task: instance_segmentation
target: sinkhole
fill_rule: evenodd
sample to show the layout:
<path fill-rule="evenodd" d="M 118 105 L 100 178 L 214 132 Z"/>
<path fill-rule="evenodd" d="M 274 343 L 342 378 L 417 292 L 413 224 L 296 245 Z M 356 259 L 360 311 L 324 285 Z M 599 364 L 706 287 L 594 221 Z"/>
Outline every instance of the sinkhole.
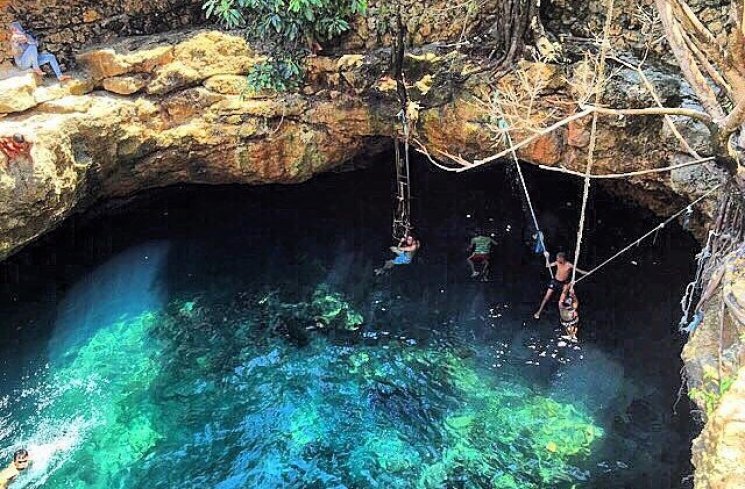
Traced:
<path fill-rule="evenodd" d="M 445 174 L 416 159 L 412 175 L 414 230 L 422 245 L 413 263 L 376 278 L 372 271 L 390 257 L 393 173 L 388 155 L 357 171 L 322 175 L 299 186 L 225 187 L 186 186 L 147 192 L 126 203 L 77 216 L 0 265 L 0 382 L 0 446 L 5 460 L 21 445 L 37 453 L 32 467 L 13 487 L 145 488 L 202 487 L 227 488 L 679 488 L 692 469 L 689 462 L 693 427 L 686 399 L 676 404 L 683 337 L 676 332 L 680 296 L 691 274 L 696 242 L 687 231 L 673 224 L 578 286 L 581 308 L 580 342 L 562 346 L 556 304 L 552 301 L 540 321 L 531 319 L 549 280 L 541 256 L 532 252 L 530 219 L 511 167 L 497 165 L 471 174 Z M 592 187 L 581 267 L 591 268 L 658 223 L 658 218 L 599 187 Z M 573 251 L 581 194 L 580 181 L 525 168 L 526 177 L 550 251 Z M 490 282 L 471 281 L 465 261 L 469 240 L 478 226 L 495 237 Z"/>

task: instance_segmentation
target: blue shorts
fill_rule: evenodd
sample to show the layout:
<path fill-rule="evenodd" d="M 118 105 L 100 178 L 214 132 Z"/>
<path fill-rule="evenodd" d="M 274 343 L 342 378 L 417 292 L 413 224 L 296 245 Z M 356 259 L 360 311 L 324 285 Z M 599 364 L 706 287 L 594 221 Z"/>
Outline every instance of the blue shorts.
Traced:
<path fill-rule="evenodd" d="M 406 265 L 411 263 L 411 258 L 407 253 L 403 252 L 399 252 L 396 257 L 391 261 L 395 265 Z"/>

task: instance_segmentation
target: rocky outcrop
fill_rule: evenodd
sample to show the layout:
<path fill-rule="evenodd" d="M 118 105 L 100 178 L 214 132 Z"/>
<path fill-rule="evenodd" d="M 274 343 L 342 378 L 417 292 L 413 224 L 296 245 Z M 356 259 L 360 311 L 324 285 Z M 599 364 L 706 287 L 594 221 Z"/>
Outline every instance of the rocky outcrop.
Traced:
<path fill-rule="evenodd" d="M 693 461 L 696 468 L 696 489 L 735 489 L 744 487 L 745 481 L 745 466 L 742 462 L 745 456 L 745 368 L 742 368 L 727 393 L 723 395 L 717 408 L 709 419 L 700 436 L 693 443 Z"/>
<path fill-rule="evenodd" d="M 0 66 L 11 59 L 8 42 L 6 26 L 12 21 L 19 21 L 43 41 L 42 48 L 56 54 L 62 63 L 69 65 L 74 59 L 74 54 L 83 47 L 95 43 L 108 42 L 118 37 L 149 34 L 196 26 L 205 21 L 201 0 L 131 0 L 115 1 L 81 0 L 0 0 Z"/>
<path fill-rule="evenodd" d="M 694 441 L 692 449 L 692 460 L 696 469 L 695 477 L 697 489 L 732 489 L 745 487 L 745 386 L 745 244 L 740 249 L 727 256 L 719 270 L 715 270 L 708 284 L 713 292 L 702 308 L 703 320 L 690 337 L 684 348 L 682 356 L 685 363 L 690 396 L 698 406 L 706 423 L 699 437 Z"/>
<path fill-rule="evenodd" d="M 614 8 L 616 15 L 610 31 L 614 47 L 621 51 L 633 51 L 641 53 L 647 50 L 674 62 L 667 44 L 660 41 L 664 34 L 654 0 L 614 0 Z M 599 1 L 554 0 L 545 4 L 546 11 L 543 17 L 547 28 L 568 43 L 592 43 L 597 35 L 602 32 L 607 2 Z M 729 0 L 687 0 L 687 4 L 706 25 L 711 32 L 723 33 L 727 24 Z"/>
<path fill-rule="evenodd" d="M 30 155 L 10 160 L 0 154 L 0 260 L 61 222 L 68 216 L 102 200 L 127 196 L 145 189 L 181 183 L 297 183 L 378 148 L 381 140 L 400 135 L 395 84 L 388 76 L 388 53 L 383 50 L 309 59 L 306 84 L 297 94 L 248 93 L 244 75 L 264 57 L 239 37 L 211 31 L 192 32 L 127 39 L 81 53 L 76 59 L 86 74 L 62 85 L 18 72 L 0 81 L 0 137 L 20 133 L 33 143 Z M 512 140 L 519 141 L 574 110 L 582 65 L 561 66 L 527 62 L 496 83 L 479 62 L 443 48 L 424 47 L 404 60 L 412 96 L 413 144 L 441 162 L 450 154 L 450 169 L 458 167 L 454 160 L 483 158 L 505 147 L 499 139 L 500 127 L 509 127 Z M 743 322 L 733 315 L 720 329 L 717 312 L 727 297 L 745 298 L 742 258 L 735 257 L 721 287 L 721 299 L 712 299 L 705 310 L 705 319 L 683 353 L 692 386 L 705 387 L 707 370 L 732 364 L 725 376 L 736 381 L 718 401 L 694 447 L 697 487 L 709 489 L 741 487 L 743 410 Z M 600 118 L 594 173 L 618 173 L 664 166 L 687 161 L 677 142 L 660 118 Z M 688 202 L 723 178 L 714 166 L 698 166 L 629 179 L 615 189 L 662 213 Z M 517 153 L 523 161 L 582 172 L 589 142 L 589 118 L 583 118 L 536 139 Z M 416 23 L 419 2 L 412 2 L 407 23 L 414 42 L 449 40 L 465 29 L 458 16 Z M 647 107 L 654 102 L 634 72 L 622 71 L 612 79 L 606 104 L 621 107 Z M 650 77 L 664 105 L 696 105 L 692 94 L 678 74 L 659 68 Z M 347 46 L 378 46 L 384 27 L 368 23 L 348 36 Z M 699 125 L 677 120 L 679 129 L 698 152 L 707 153 L 706 131 Z M 532 114 L 527 118 L 511 111 L 529 99 Z M 698 217 L 701 230 L 714 212 L 710 202 Z M 731 339 L 722 363 L 721 338 Z M 93 6 L 88 0 L 73 0 L 72 7 Z M 494 110 L 494 84 L 500 95 L 499 110 Z M 103 20 L 79 10 L 93 24 Z M 371 8 L 383 9 L 386 2 L 371 2 Z M 431 31 L 432 22 L 445 23 Z M 489 16 L 478 21 L 489 25 Z"/>
<path fill-rule="evenodd" d="M 300 182 L 344 163 L 365 151 L 370 142 L 398 134 L 396 114 L 399 110 L 394 84 L 387 76 L 387 53 L 310 58 L 306 86 L 297 94 L 248 94 L 243 77 L 254 64 L 264 59 L 241 38 L 214 31 L 197 32 L 138 38 L 84 52 L 77 59 L 89 78 L 63 84 L 39 85 L 40 80 L 28 74 L 3 81 L 14 89 L 0 94 L 0 107 L 10 114 L 0 122 L 0 136 L 20 132 L 33 142 L 30 158 L 6 162 L 0 176 L 0 258 L 58 224 L 64 217 L 101 199 L 124 196 L 148 188 L 183 183 L 237 183 Z M 411 79 L 412 117 L 418 117 L 414 130 L 414 140 L 434 156 L 446 152 L 472 159 L 495 152 L 493 116 L 483 102 L 492 81 L 484 74 L 467 77 L 456 85 L 451 77 L 478 70 L 479 66 L 455 53 L 426 51 L 406 57 L 407 76 Z M 659 120 L 625 121 L 612 118 L 601 123 L 595 172 L 610 173 L 663 166 L 682 156 Z M 556 107 L 569 98 L 572 68 L 528 62 L 518 73 L 500 80 L 500 90 L 519 98 L 526 89 L 520 79 L 543 80 L 534 95 L 535 118 L 556 118 Z M 540 138 L 518 152 L 521 158 L 534 163 L 583 170 L 589 136 L 586 119 Z M 641 196 L 653 192 L 658 210 L 677 205 L 701 191 L 717 173 L 699 169 L 651 175 L 633 181 Z M 628 105 L 649 104 L 638 80 L 629 74 L 616 78 L 614 92 Z M 660 73 L 655 82 L 663 99 L 685 100 L 684 86 L 673 76 Z M 517 140 L 530 134 L 530 128 L 516 125 L 512 137 Z"/>

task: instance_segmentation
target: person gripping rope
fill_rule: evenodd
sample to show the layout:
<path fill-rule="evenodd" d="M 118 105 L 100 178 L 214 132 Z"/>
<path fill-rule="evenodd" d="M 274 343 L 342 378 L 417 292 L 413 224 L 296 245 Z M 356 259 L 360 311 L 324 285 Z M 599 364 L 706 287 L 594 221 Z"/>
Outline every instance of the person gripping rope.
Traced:
<path fill-rule="evenodd" d="M 375 269 L 375 275 L 380 275 L 398 265 L 407 265 L 411 263 L 415 254 L 420 247 L 420 242 L 410 234 L 407 233 L 400 241 L 398 245 L 390 247 L 391 252 L 397 255 L 395 258 L 386 261 L 383 267 Z"/>
<path fill-rule="evenodd" d="M 555 292 L 561 292 L 570 279 L 572 273 L 572 269 L 576 268 L 577 273 L 586 274 L 587 272 L 576 267 L 566 259 L 566 254 L 560 251 L 556 256 L 556 260 L 552 263 L 547 264 L 548 268 L 556 267 L 555 277 L 551 279 L 544 297 L 538 309 L 533 317 L 539 319 L 546 305 Z M 543 253 L 548 257 L 548 252 Z"/>
<path fill-rule="evenodd" d="M 490 261 L 491 246 L 499 244 L 490 236 L 488 236 L 483 231 L 478 230 L 475 237 L 472 238 L 468 249 L 470 253 L 467 260 L 470 270 L 472 279 L 481 275 L 485 276 L 488 272 Z M 476 270 L 476 265 L 478 264 L 482 265 L 481 272 Z"/>

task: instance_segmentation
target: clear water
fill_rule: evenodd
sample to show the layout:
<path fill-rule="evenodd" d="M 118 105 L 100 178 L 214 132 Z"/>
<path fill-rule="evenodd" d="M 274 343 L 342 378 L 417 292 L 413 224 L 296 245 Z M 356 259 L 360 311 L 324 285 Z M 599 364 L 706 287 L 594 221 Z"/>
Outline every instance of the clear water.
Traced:
<path fill-rule="evenodd" d="M 221 488 L 533 488 L 682 487 L 681 478 L 688 474 L 689 421 L 685 402 L 672 414 L 679 380 L 681 338 L 674 333 L 679 295 L 687 279 L 695 242 L 675 226 L 580 287 L 583 325 L 579 348 L 558 346 L 557 312 L 551 307 L 540 322 L 529 319 L 544 289 L 546 274 L 526 243 L 525 213 L 510 172 L 498 168 L 465 177 L 437 174 L 420 163 L 415 172 L 415 213 L 423 247 L 415 263 L 378 280 L 371 273 L 387 256 L 391 177 L 385 165 L 353 173 L 325 176 L 299 187 L 171 189 L 150 194 L 116 211 L 75 219 L 2 266 L 0 448 L 5 461 L 18 446 L 30 447 L 35 464 L 11 487 L 134 488 L 208 487 Z M 652 225 L 650 216 L 595 189 L 588 238 L 588 263 L 597 262 Z M 579 195 L 575 183 L 528 172 L 550 246 L 571 249 Z M 495 233 L 500 242 L 491 283 L 469 281 L 464 260 L 469 231 L 478 221 Z"/>

